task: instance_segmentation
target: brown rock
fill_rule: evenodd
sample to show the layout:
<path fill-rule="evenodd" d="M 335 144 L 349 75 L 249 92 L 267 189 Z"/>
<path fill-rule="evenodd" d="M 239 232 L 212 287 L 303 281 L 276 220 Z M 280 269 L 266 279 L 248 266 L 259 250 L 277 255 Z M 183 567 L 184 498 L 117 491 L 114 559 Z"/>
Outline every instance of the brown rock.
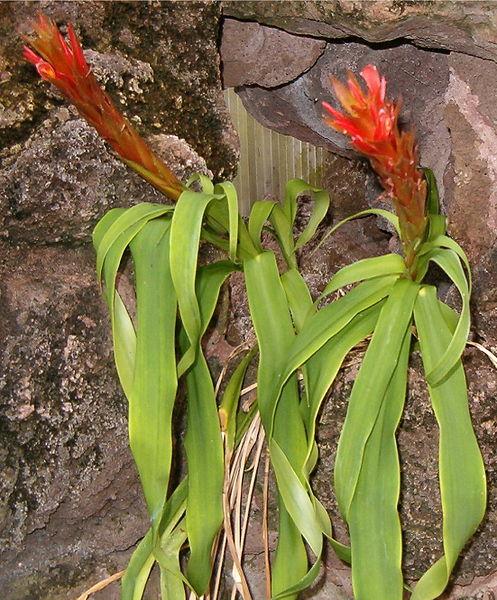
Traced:
<path fill-rule="evenodd" d="M 241 20 L 249 20 L 280 28 L 291 33 L 329 39 L 359 38 L 371 43 L 406 40 L 419 46 L 431 49 L 452 50 L 492 60 L 496 59 L 495 39 L 497 24 L 495 18 L 495 3 L 491 0 L 476 1 L 470 0 L 439 0 L 432 2 L 413 0 L 377 0 L 373 2 L 350 0 L 318 0 L 310 2 L 300 1 L 251 1 L 223 0 L 223 13 Z"/>
<path fill-rule="evenodd" d="M 278 29 L 265 27 L 253 22 L 240 22 L 229 18 L 224 20 L 220 53 L 223 58 L 223 83 L 225 87 L 233 87 L 256 84 L 262 87 L 274 87 L 288 82 L 299 76 L 313 66 L 323 51 L 326 43 L 320 40 L 292 35 Z"/>
<path fill-rule="evenodd" d="M 475 279 L 475 291 L 473 295 L 474 319 L 478 335 L 489 344 L 495 345 L 497 340 L 496 327 L 496 305 L 497 274 L 495 266 L 497 235 L 497 134 L 495 126 L 497 111 L 493 96 L 485 82 L 497 77 L 497 65 L 490 61 L 483 61 L 470 56 L 453 53 L 450 58 L 450 82 L 446 95 L 445 121 L 450 130 L 452 143 L 450 161 L 445 177 L 448 198 L 447 207 L 449 231 L 467 252 Z"/>
<path fill-rule="evenodd" d="M 88 248 L 7 246 L 4 242 L 0 270 L 0 295 L 3 309 L 0 396 L 0 457 L 3 475 L 0 487 L 0 551 L 4 567 L 0 574 L 0 585 L 5 600 L 67 598 L 68 589 L 87 589 L 92 578 L 119 571 L 126 563 L 127 551 L 143 534 L 147 527 L 146 511 L 129 449 L 126 425 L 126 403 L 115 376 L 109 336 L 108 318 L 95 281 L 93 252 Z"/>

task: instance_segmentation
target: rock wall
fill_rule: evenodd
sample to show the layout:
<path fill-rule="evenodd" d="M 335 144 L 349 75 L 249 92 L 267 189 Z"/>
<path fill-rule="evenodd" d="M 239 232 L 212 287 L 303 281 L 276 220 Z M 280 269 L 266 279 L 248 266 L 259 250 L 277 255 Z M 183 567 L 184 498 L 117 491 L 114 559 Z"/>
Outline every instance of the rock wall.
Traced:
<path fill-rule="evenodd" d="M 495 258 L 497 233 L 495 100 L 492 95 L 497 74 L 496 23 L 494 2 L 380 0 L 376 2 L 21 2 L 0 4 L 0 215 L 2 338 L 0 381 L 0 563 L 0 586 L 5 600 L 58 600 L 74 598 L 94 582 L 123 568 L 135 543 L 147 528 L 145 511 L 127 444 L 126 406 L 114 374 L 106 312 L 95 284 L 91 229 L 108 208 L 161 198 L 106 151 L 98 137 L 20 57 L 22 42 L 17 31 L 27 31 L 26 24 L 41 9 L 62 25 L 70 19 L 81 36 L 94 71 L 126 113 L 180 176 L 207 169 L 217 178 L 229 178 L 236 168 L 237 142 L 221 97 L 220 49 L 225 85 L 236 86 L 247 108 L 265 125 L 333 150 L 323 182 L 334 197 L 332 220 L 371 204 L 379 193 L 368 167 L 350 154 L 342 137 L 323 126 L 319 100 L 330 99 L 329 73 L 340 77 L 372 61 L 387 75 L 390 93 L 404 95 L 403 120 L 416 127 L 423 163 L 437 171 L 451 232 L 469 254 L 475 277 L 474 338 L 493 350 L 497 347 Z M 414 579 L 439 551 L 432 533 L 439 519 L 436 491 L 436 428 L 420 378 L 419 359 L 414 355 L 411 372 L 410 395 L 399 438 L 407 490 L 402 507 L 406 534 L 406 571 Z M 486 357 L 472 347 L 465 355 L 477 433 L 484 452 L 490 486 L 489 515 L 459 565 L 450 598 L 490 598 L 496 593 L 497 525 L 496 375 Z M 355 259 L 385 252 L 390 237 L 373 218 L 350 224 L 325 244 L 319 260 L 300 257 L 309 282 L 316 291 L 337 268 Z M 331 512 L 336 512 L 328 481 L 340 423 L 356 365 L 345 368 L 323 415 L 320 431 L 321 465 L 315 485 Z M 215 337 L 214 357 L 221 358 L 247 334 L 247 314 L 237 277 L 232 283 L 231 325 Z M 348 571 L 330 557 L 327 571 L 309 598 L 344 598 L 349 591 Z M 98 598 L 117 598 L 116 587 L 109 586 Z"/>

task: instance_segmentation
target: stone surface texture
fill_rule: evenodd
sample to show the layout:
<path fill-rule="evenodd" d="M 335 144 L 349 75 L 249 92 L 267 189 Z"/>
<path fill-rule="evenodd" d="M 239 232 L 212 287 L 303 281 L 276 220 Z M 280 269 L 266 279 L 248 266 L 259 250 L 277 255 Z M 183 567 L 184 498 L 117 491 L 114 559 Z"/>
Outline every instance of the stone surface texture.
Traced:
<path fill-rule="evenodd" d="M 451 235 L 467 250 L 474 273 L 473 338 L 491 350 L 497 350 L 497 135 L 494 91 L 497 78 L 497 12 L 494 2 L 401 0 L 302 2 L 77 2 L 0 2 L 0 288 L 2 348 L 0 352 L 0 587 L 4 600 L 63 600 L 76 597 L 96 582 L 122 569 L 147 526 L 144 504 L 127 444 L 126 404 L 114 373 L 108 320 L 95 280 L 91 230 L 107 209 L 143 201 L 162 202 L 161 196 L 123 166 L 69 106 L 20 57 L 22 42 L 17 31 L 28 32 L 27 22 L 41 9 L 62 25 L 71 20 L 84 43 L 87 58 L 97 76 L 130 119 L 182 179 L 199 170 L 220 179 L 233 176 L 239 147 L 222 98 L 222 84 L 236 87 L 248 110 L 267 126 L 331 150 L 323 182 L 335 201 L 325 226 L 377 202 L 380 191 L 367 165 L 351 153 L 344 138 L 322 125 L 321 99 L 332 101 L 329 74 L 341 78 L 373 62 L 388 78 L 389 94 L 403 96 L 402 122 L 415 127 L 423 164 L 436 171 Z M 408 578 L 415 580 L 440 552 L 436 535 L 440 521 L 436 484 L 436 426 L 422 381 L 419 356 L 414 353 L 410 371 L 409 396 L 399 435 L 405 490 L 401 507 L 406 536 L 405 568 Z M 444 600 L 491 600 L 497 596 L 497 416 L 495 367 L 475 346 L 464 352 L 476 431 L 483 450 L 489 482 L 489 511 L 484 523 L 464 553 Z M 373 217 L 346 224 L 312 256 L 304 249 L 300 257 L 304 275 L 315 295 L 341 265 L 395 248 L 391 234 Z M 315 478 L 315 489 L 335 519 L 336 533 L 345 540 L 346 530 L 338 518 L 329 480 L 341 424 L 360 355 L 359 350 L 342 372 L 323 412 L 318 434 L 321 459 Z M 208 341 L 208 352 L 217 370 L 235 347 L 253 336 L 240 274 L 235 275 L 223 297 L 216 326 Z M 351 596 L 349 570 L 329 553 L 319 582 L 303 597 L 316 600 L 348 600 Z M 259 537 L 251 534 L 247 565 L 255 589 L 262 591 Z M 95 596 L 101 600 L 118 600 L 116 583 Z M 303 199 L 299 226 L 303 226 L 310 207 Z M 447 287 L 446 296 L 457 304 L 457 293 Z"/>
<path fill-rule="evenodd" d="M 250 22 L 241 22 L 231 19 L 226 19 L 223 24 L 220 53 L 223 57 L 223 82 L 226 87 L 234 87 L 254 84 L 265 87 L 274 87 L 287 83 L 299 76 L 314 65 L 326 46 L 326 42 L 306 37 L 298 37 L 275 28 L 260 27 L 258 23 Z M 270 61 L 260 61 L 259 56 L 271 57 Z M 238 40 L 236 44 L 231 43 L 232 35 Z"/>

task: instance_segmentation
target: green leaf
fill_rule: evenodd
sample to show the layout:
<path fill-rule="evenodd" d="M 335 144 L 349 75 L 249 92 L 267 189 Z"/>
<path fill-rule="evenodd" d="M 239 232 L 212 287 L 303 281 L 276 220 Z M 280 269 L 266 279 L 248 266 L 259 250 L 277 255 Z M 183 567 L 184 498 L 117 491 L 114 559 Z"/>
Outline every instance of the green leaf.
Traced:
<path fill-rule="evenodd" d="M 302 535 L 309 541 L 314 552 L 319 556 L 322 548 L 322 536 L 320 523 L 317 519 L 308 494 L 308 484 L 305 479 L 303 468 L 306 456 L 307 440 L 304 426 L 300 412 L 297 379 L 295 375 L 288 377 L 286 383 L 279 389 L 267 391 L 269 382 L 274 382 L 286 360 L 287 350 L 294 338 L 294 329 L 285 293 L 279 274 L 274 254 L 269 251 L 244 262 L 248 299 L 259 344 L 260 355 L 258 374 L 258 405 L 277 479 L 280 483 L 279 540 L 273 563 L 272 594 L 287 598 L 294 598 L 296 594 L 287 592 L 307 577 L 307 557 Z M 302 520 L 297 507 L 300 501 L 306 509 L 306 519 Z"/>
<path fill-rule="evenodd" d="M 355 600 L 403 600 L 403 579 L 401 567 L 402 557 L 402 537 L 401 526 L 397 508 L 400 494 L 400 468 L 396 442 L 396 432 L 403 410 L 406 388 L 411 332 L 407 328 L 400 348 L 396 366 L 383 396 L 378 414 L 364 448 L 363 458 L 348 516 L 348 521 L 351 543 L 352 577 Z"/>
<path fill-rule="evenodd" d="M 270 443 L 271 456 L 278 484 L 278 489 L 284 501 L 285 508 L 286 508 L 293 520 L 315 554 L 319 556 L 322 546 L 322 530 L 319 522 L 316 517 L 314 507 L 310 499 L 285 454 L 273 438 Z"/>
<path fill-rule="evenodd" d="M 296 329 L 300 330 L 309 314 L 314 311 L 312 299 L 308 287 L 299 270 L 292 268 L 281 275 L 281 280 Z"/>
<path fill-rule="evenodd" d="M 289 587 L 285 587 L 285 582 L 289 582 L 290 578 L 295 578 L 296 574 L 290 563 L 287 563 L 287 570 L 280 573 L 273 573 L 277 578 L 281 580 L 282 584 L 272 587 L 286 588 L 281 592 L 273 593 L 271 600 L 288 600 L 291 598 L 297 598 L 299 592 L 310 586 L 315 580 L 319 573 L 321 565 L 321 555 L 315 561 L 311 568 L 299 579 L 297 583 Z M 289 549 L 289 553 L 295 553 L 295 546 L 290 538 L 285 542 Z M 303 560 L 305 555 L 301 556 Z"/>
<path fill-rule="evenodd" d="M 237 417 L 236 412 L 245 375 L 248 367 L 255 354 L 257 349 L 253 348 L 240 362 L 231 376 L 223 393 L 219 408 L 219 416 L 221 424 L 221 428 L 224 432 L 226 437 L 226 446 L 231 452 L 235 446 L 236 435 Z"/>
<path fill-rule="evenodd" d="M 136 352 L 136 336 L 134 327 L 129 314 L 119 294 L 115 291 L 113 302 L 113 306 L 110 310 L 112 327 L 112 332 L 114 351 L 114 358 L 119 379 L 126 398 L 129 400 L 132 394 Z"/>
<path fill-rule="evenodd" d="M 293 223 L 285 210 L 278 204 L 276 204 L 270 214 L 269 219 L 274 229 L 283 255 L 287 264 L 291 268 L 297 266 L 295 256 L 295 246 L 293 236 Z"/>
<path fill-rule="evenodd" d="M 366 309 L 355 316 L 348 325 L 331 338 L 305 363 L 306 369 L 305 383 L 309 401 L 309 409 L 306 415 L 306 426 L 309 441 L 308 454 L 306 462 L 306 470 L 310 473 L 316 464 L 312 459 L 312 443 L 315 438 L 316 422 L 321 404 L 326 394 L 330 388 L 345 358 L 353 347 L 372 333 L 383 305 L 383 300 L 371 307 Z"/>
<path fill-rule="evenodd" d="M 293 228 L 297 212 L 297 198 L 302 192 L 307 190 L 309 186 L 303 180 L 297 179 L 292 179 L 285 184 L 285 193 L 281 208 L 291 229 Z"/>
<path fill-rule="evenodd" d="M 400 230 L 398 217 L 394 214 L 392 212 L 381 209 L 367 209 L 354 214 L 342 220 L 331 228 L 312 252 L 313 255 L 321 246 L 327 238 L 331 235 L 339 228 L 349 221 L 365 216 L 374 215 L 382 217 L 391 223 L 395 229 L 400 238 Z"/>
<path fill-rule="evenodd" d="M 439 215 L 440 211 L 440 207 L 438 189 L 436 179 L 432 171 L 427 168 L 423 168 L 424 175 L 427 181 L 428 185 L 428 190 L 426 202 L 426 212 L 430 215 Z"/>
<path fill-rule="evenodd" d="M 154 555 L 159 565 L 160 571 L 160 580 L 161 600 L 185 600 L 185 585 L 190 585 L 181 571 L 179 555 L 182 547 L 185 543 L 187 537 L 185 525 L 185 520 L 184 518 L 162 538 L 160 547 L 155 548 Z"/>
<path fill-rule="evenodd" d="M 287 356 L 287 349 L 294 337 L 293 323 L 288 308 L 285 292 L 282 286 L 275 257 L 272 252 L 265 252 L 249 260 L 245 261 L 244 268 L 249 305 L 259 345 L 260 355 L 260 363 L 258 377 L 258 404 L 263 424 L 267 432 L 272 432 L 272 419 L 275 408 L 274 398 L 265 393 L 274 377 L 274 365 L 279 365 L 285 363 Z"/>
<path fill-rule="evenodd" d="M 172 451 L 171 421 L 177 388 L 175 342 L 176 315 L 177 305 L 169 269 L 169 237 L 171 225 L 170 219 L 155 219 L 148 222 L 132 240 L 130 246 L 135 268 L 137 339 L 135 365 L 132 392 L 129 399 L 129 428 L 130 444 L 139 473 L 153 528 L 156 533 L 168 489 Z"/>
<path fill-rule="evenodd" d="M 423 576 L 414 589 L 411 600 L 434 600 L 443 592 L 449 580 L 450 574 L 460 552 L 483 518 L 486 505 L 486 490 L 484 466 L 472 426 L 468 405 L 466 382 L 462 362 L 458 360 L 446 378 L 436 385 L 427 385 L 440 431 L 439 444 L 439 473 L 443 520 L 443 538 L 444 554 Z M 420 290 L 414 309 L 414 313 L 425 373 L 431 373 L 440 362 L 452 337 L 451 328 L 441 311 L 435 288 L 431 286 L 425 286 Z"/>
<path fill-rule="evenodd" d="M 187 567 L 187 578 L 199 596 L 203 593 L 209 584 L 212 571 L 212 545 L 223 521 L 222 498 L 224 475 L 224 464 L 222 438 L 217 405 L 212 380 L 205 357 L 199 347 L 193 364 L 188 371 L 186 378 L 188 394 L 187 427 L 184 441 L 189 475 L 186 524 L 190 548 L 190 556 Z M 196 284 L 196 293 L 199 303 L 200 327 L 199 336 L 203 335 L 212 317 L 217 301 L 221 285 L 229 274 L 235 270 L 236 266 L 226 261 L 222 261 L 199 268 Z M 183 349 L 188 344 L 184 330 L 180 338 Z"/>
<path fill-rule="evenodd" d="M 186 530 L 183 521 L 167 534 L 161 545 L 161 548 L 156 551 L 155 555 L 160 568 L 160 578 L 161 600 L 183 600 L 186 598 L 185 591 L 185 579 L 181 571 L 179 556 L 181 549 L 187 538 Z"/>
<path fill-rule="evenodd" d="M 124 575 L 121 581 L 121 592 L 120 596 L 121 600 L 141 600 L 152 568 L 155 562 L 153 554 L 153 534 L 151 528 L 134 551 L 129 562 Z"/>
<path fill-rule="evenodd" d="M 158 563 L 160 568 L 161 600 L 180 600 L 185 598 L 185 586 L 191 586 L 184 576 L 181 569 L 179 557 L 180 552 L 186 541 L 187 537 L 184 514 L 186 507 L 188 478 L 184 478 L 171 495 L 166 504 L 159 524 L 160 539 L 154 548 L 154 557 Z"/>
<path fill-rule="evenodd" d="M 214 185 L 210 178 L 205 175 L 199 174 L 197 173 L 190 176 L 186 184 L 189 189 L 194 183 L 198 181 L 201 187 L 202 193 L 210 195 L 214 194 Z"/>
<path fill-rule="evenodd" d="M 231 261 L 235 262 L 237 257 L 238 231 L 239 217 L 237 193 L 235 188 L 231 182 L 223 182 L 215 186 L 214 190 L 216 194 L 222 194 L 225 196 L 228 210 L 228 224 L 229 246 L 229 257 Z"/>
<path fill-rule="evenodd" d="M 202 595 L 208 587 L 212 571 L 212 546 L 223 520 L 222 498 L 224 473 L 223 447 L 215 395 L 211 376 L 203 354 L 199 351 L 186 377 L 188 396 L 187 428 L 184 440 L 189 475 L 186 523 L 190 549 L 190 555 L 187 566 L 187 578 L 198 595 Z"/>
<path fill-rule="evenodd" d="M 300 533 L 286 509 L 281 496 L 279 496 L 278 509 L 278 540 L 271 567 L 271 586 L 272 600 L 276 598 L 288 600 L 297 600 L 298 592 L 312 582 L 317 574 L 316 566 L 307 571 L 308 560 L 305 546 Z"/>
<path fill-rule="evenodd" d="M 418 256 L 430 255 L 430 252 L 435 249 L 442 248 L 447 248 L 453 251 L 461 260 L 466 270 L 469 283 L 469 287 L 471 290 L 471 268 L 467 257 L 464 251 L 458 243 L 454 240 L 445 235 L 442 234 L 424 243 L 418 252 Z"/>
<path fill-rule="evenodd" d="M 433 371 L 427 374 L 427 379 L 430 384 L 435 385 L 443 380 L 457 362 L 462 354 L 468 338 L 470 327 L 470 288 L 460 261 L 458 255 L 451 249 L 438 248 L 430 251 L 426 256 L 428 260 L 436 263 L 444 270 L 457 287 L 462 299 L 462 307 L 460 317 L 456 328 L 444 353 L 439 359 L 439 363 L 433 366 Z"/>
<path fill-rule="evenodd" d="M 178 365 L 178 375 L 184 373 L 194 361 L 201 335 L 201 316 L 195 289 L 195 283 L 200 236 L 204 214 L 209 204 L 214 201 L 219 201 L 223 196 L 185 191 L 181 195 L 177 203 L 172 220 L 171 231 L 171 243 L 170 262 L 171 274 L 178 300 L 179 311 L 183 325 L 190 343 Z"/>
<path fill-rule="evenodd" d="M 370 343 L 353 386 L 346 418 L 342 430 L 338 446 L 335 467 L 335 487 L 338 504 L 343 516 L 348 520 L 350 507 L 354 496 L 364 457 L 365 448 L 379 414 L 384 395 L 399 359 L 399 353 L 407 331 L 411 325 L 413 305 L 419 288 L 418 284 L 407 279 L 399 278 L 392 289 L 382 309 Z"/>
<path fill-rule="evenodd" d="M 288 376 L 310 358 L 315 352 L 349 323 L 357 314 L 380 301 L 388 294 L 397 280 L 399 276 L 386 276 L 363 282 L 354 288 L 344 296 L 309 316 L 285 356 L 284 365 L 279 379 L 284 382 Z M 279 382 L 272 381 L 271 386 L 279 385 Z"/>
<path fill-rule="evenodd" d="M 99 222 L 96 226 L 93 233 L 93 240 L 94 246 L 97 252 L 97 278 L 100 283 L 103 264 L 111 248 L 116 252 L 116 246 L 121 249 L 121 256 L 131 240 L 134 236 L 149 220 L 163 215 L 174 210 L 174 207 L 147 203 L 141 203 L 128 209 L 114 209 L 108 212 Z"/>
<path fill-rule="evenodd" d="M 296 241 L 295 246 L 295 250 L 299 249 L 309 241 L 315 234 L 318 227 L 325 217 L 328 211 L 330 204 L 330 199 L 329 194 L 325 191 L 310 185 L 304 181 L 299 179 L 292 179 L 286 185 L 286 196 L 288 205 L 294 207 L 297 197 L 304 192 L 311 192 L 314 200 L 311 214 L 308 223 Z M 293 214 L 292 223 L 295 221 L 295 214 Z M 291 212 L 289 216 L 291 219 Z"/>
<path fill-rule="evenodd" d="M 218 300 L 221 286 L 232 273 L 239 269 L 236 265 L 228 261 L 217 261 L 213 263 L 199 267 L 197 271 L 196 284 L 196 293 L 199 303 L 199 310 L 201 322 L 201 335 L 204 334 L 214 313 Z"/>
<path fill-rule="evenodd" d="M 136 345 L 136 338 L 133 325 L 125 306 L 115 288 L 117 273 L 124 254 L 134 236 L 145 226 L 148 221 L 171 211 L 173 207 L 144 203 L 125 209 L 114 209 L 110 211 L 99 221 L 93 233 L 93 241 L 97 256 L 97 275 L 98 281 L 102 281 L 104 288 L 104 296 L 107 303 L 111 319 L 113 336 L 114 354 L 117 372 L 125 395 L 129 399 L 131 392 L 134 368 Z"/>
<path fill-rule="evenodd" d="M 363 259 L 342 268 L 335 274 L 326 286 L 319 298 L 318 301 L 327 295 L 345 286 L 355 282 L 389 275 L 400 275 L 407 272 L 405 263 L 402 257 L 396 254 L 386 254 L 388 255 Z"/>
<path fill-rule="evenodd" d="M 269 217 L 281 246 L 282 251 L 289 268 L 296 268 L 295 251 L 309 241 L 314 235 L 319 225 L 327 214 L 330 202 L 329 194 L 325 191 L 310 185 L 304 181 L 299 179 L 292 179 L 286 184 L 285 193 L 285 200 L 282 207 L 278 205 L 271 211 Z M 297 211 L 297 197 L 304 192 L 311 192 L 314 199 L 313 208 L 308 223 L 296 241 L 293 237 L 293 228 Z"/>
<path fill-rule="evenodd" d="M 252 206 L 249 217 L 248 226 L 248 231 L 254 245 L 257 249 L 259 253 L 263 252 L 261 241 L 261 234 L 264 226 L 277 202 L 273 201 L 256 201 Z"/>
<path fill-rule="evenodd" d="M 306 579 L 308 562 L 302 535 L 307 539 L 309 535 L 313 535 L 312 549 L 318 559 L 321 554 L 323 541 L 319 521 L 315 515 L 305 523 L 306 529 L 302 530 L 301 515 L 295 512 L 294 497 L 306 502 L 307 508 L 312 507 L 312 503 L 304 500 L 310 490 L 303 471 L 307 442 L 306 434 L 299 408 L 299 398 L 297 376 L 294 374 L 283 387 L 274 415 L 272 435 L 266 433 L 272 463 L 278 483 L 283 481 L 288 485 L 278 484 L 279 506 L 279 538 L 273 562 L 272 593 L 276 594 L 285 589 L 292 588 Z M 269 366 L 259 363 L 259 370 Z M 282 452 L 277 456 L 272 453 L 278 450 Z M 289 599 L 297 596 L 291 595 L 284 595 Z M 275 403 L 279 399 L 274 397 Z M 280 458 L 283 452 L 284 458 Z"/>

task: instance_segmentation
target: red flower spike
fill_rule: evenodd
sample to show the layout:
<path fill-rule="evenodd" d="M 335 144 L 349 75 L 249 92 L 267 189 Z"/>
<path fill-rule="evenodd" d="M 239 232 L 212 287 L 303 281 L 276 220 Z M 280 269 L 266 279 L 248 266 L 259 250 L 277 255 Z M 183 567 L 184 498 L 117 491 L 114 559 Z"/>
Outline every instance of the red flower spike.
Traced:
<path fill-rule="evenodd" d="M 325 121 L 333 128 L 350 137 L 352 147 L 369 159 L 383 186 L 391 197 L 399 218 L 402 240 L 408 266 L 412 265 L 417 247 L 424 236 L 427 220 L 425 215 L 426 183 L 422 171 L 418 167 L 418 156 L 412 132 L 400 132 L 398 125 L 400 102 L 394 103 L 385 99 L 386 91 L 386 79 L 380 76 L 375 66 L 367 65 L 360 73 L 366 84 L 366 93 L 350 71 L 346 87 L 332 77 L 331 81 L 336 95 L 345 112 L 335 109 L 326 102 L 322 103 L 323 108 L 332 118 L 325 116 Z"/>
<path fill-rule="evenodd" d="M 82 117 L 90 123 L 126 164 L 151 183 L 160 191 L 175 201 L 185 188 L 164 163 L 151 150 L 129 122 L 118 110 L 108 95 L 99 85 L 85 59 L 81 45 L 71 24 L 68 25 L 68 35 L 70 44 L 68 44 L 54 23 L 42 14 L 30 24 L 36 34 L 35 38 L 25 40 L 37 51 L 25 46 L 22 54 L 28 61 L 34 64 L 40 76 L 56 86 L 61 92 L 76 108 Z"/>

